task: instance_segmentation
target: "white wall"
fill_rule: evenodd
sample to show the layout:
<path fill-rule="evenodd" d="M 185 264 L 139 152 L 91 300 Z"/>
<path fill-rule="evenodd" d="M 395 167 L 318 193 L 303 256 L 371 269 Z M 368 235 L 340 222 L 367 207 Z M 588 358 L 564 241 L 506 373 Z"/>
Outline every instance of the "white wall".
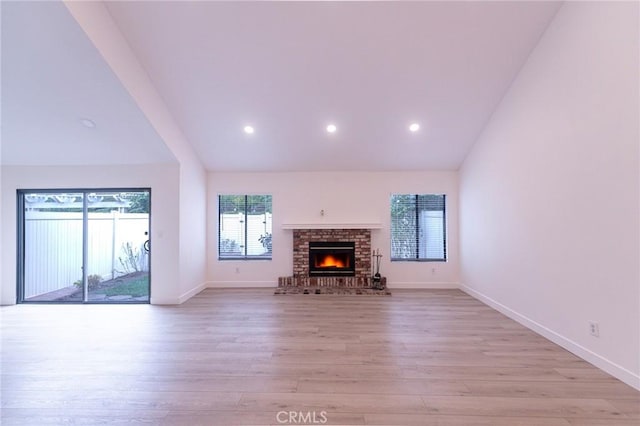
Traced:
<path fill-rule="evenodd" d="M 640 387 L 640 329 L 639 168 L 638 3 L 572 2 L 564 4 L 498 108 L 463 165 L 460 174 L 461 281 L 464 289 L 633 386 Z M 600 328 L 600 338 L 589 335 L 588 321 L 598 321 Z"/>
<path fill-rule="evenodd" d="M 151 205 L 152 209 L 151 220 L 152 253 L 151 262 L 151 303 L 178 303 L 181 289 L 180 284 L 179 249 L 179 170 L 177 164 L 169 165 L 127 166 L 28 167 L 14 166 L 3 166 L 1 171 L 2 181 L 1 193 L 2 215 L 2 272 L 0 286 L 0 304 L 14 304 L 16 300 L 16 189 L 19 189 L 150 187 L 152 192 Z"/>
<path fill-rule="evenodd" d="M 372 247 L 380 249 L 384 256 L 380 268 L 382 274 L 388 278 L 388 285 L 392 288 L 429 288 L 458 287 L 458 238 L 457 231 L 458 213 L 457 172 L 291 172 L 287 173 L 210 173 L 208 189 L 208 278 L 210 286 L 276 286 L 278 276 L 292 276 L 292 230 L 282 229 L 282 223 L 379 223 L 383 227 L 372 231 Z M 448 262 L 389 262 L 390 238 L 390 197 L 391 193 L 447 193 L 447 220 Z M 273 257 L 271 261 L 257 260 L 245 261 L 217 260 L 217 198 L 218 194 L 271 194 L 273 198 Z M 324 216 L 319 215 L 321 210 L 325 212 Z"/>
<path fill-rule="evenodd" d="M 179 244 L 180 266 L 180 290 L 179 303 L 184 302 L 204 289 L 206 285 L 207 257 L 207 175 L 201 165 L 191 161 L 182 159 L 180 169 L 180 235 Z"/>

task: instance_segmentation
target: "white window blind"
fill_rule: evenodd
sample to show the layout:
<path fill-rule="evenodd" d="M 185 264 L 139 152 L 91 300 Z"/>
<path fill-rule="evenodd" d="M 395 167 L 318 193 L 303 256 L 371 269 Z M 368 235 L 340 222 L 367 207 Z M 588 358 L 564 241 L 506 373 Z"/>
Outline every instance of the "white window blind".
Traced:
<path fill-rule="evenodd" d="M 219 222 L 218 243 L 219 259 L 272 259 L 272 195 L 219 195 Z"/>
<path fill-rule="evenodd" d="M 391 198 L 391 261 L 446 261 L 446 217 L 445 212 L 446 198 L 445 194 L 393 194 Z"/>

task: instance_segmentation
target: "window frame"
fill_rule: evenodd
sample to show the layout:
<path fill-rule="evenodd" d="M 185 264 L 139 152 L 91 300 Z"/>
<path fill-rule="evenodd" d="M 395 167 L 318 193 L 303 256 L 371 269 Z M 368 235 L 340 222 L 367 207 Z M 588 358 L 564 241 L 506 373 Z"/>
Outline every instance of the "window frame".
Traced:
<path fill-rule="evenodd" d="M 273 196 L 270 194 L 257 194 L 253 193 L 241 194 L 230 193 L 228 194 L 218 194 L 217 198 L 218 208 L 218 215 L 217 219 L 218 223 L 218 230 L 217 241 L 218 255 L 217 257 L 219 261 L 225 261 L 229 260 L 233 261 L 262 260 L 271 261 L 273 257 L 273 248 L 264 255 L 247 255 L 248 246 L 247 242 L 248 226 L 247 214 L 248 206 L 248 198 L 254 196 L 259 196 L 270 197 L 271 205 L 273 207 Z M 238 255 L 224 256 L 221 254 L 222 232 L 222 224 L 221 197 L 235 196 L 244 197 L 244 208 L 243 212 L 245 217 L 244 224 L 244 241 L 243 250 L 244 254 Z M 273 239 L 273 224 L 270 233 Z"/>
<path fill-rule="evenodd" d="M 390 262 L 448 262 L 447 239 L 447 195 L 444 193 L 426 193 L 418 194 L 392 193 L 390 199 Z M 420 222 L 419 218 L 420 210 L 417 208 L 419 197 L 430 196 L 428 195 L 442 196 L 442 240 L 443 258 L 432 258 L 420 257 Z M 416 230 L 415 246 L 416 257 L 407 258 L 393 257 L 393 215 L 392 208 L 393 198 L 397 196 L 414 196 L 416 208 Z"/>

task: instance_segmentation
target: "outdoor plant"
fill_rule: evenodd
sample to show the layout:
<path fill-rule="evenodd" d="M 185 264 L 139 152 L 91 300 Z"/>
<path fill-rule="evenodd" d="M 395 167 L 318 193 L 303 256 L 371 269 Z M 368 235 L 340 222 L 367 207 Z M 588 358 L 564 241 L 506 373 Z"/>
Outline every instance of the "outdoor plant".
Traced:
<path fill-rule="evenodd" d="M 267 234 L 259 236 L 259 241 L 263 246 L 269 253 L 272 252 L 272 233 L 265 233 Z"/>
<path fill-rule="evenodd" d="M 123 269 L 122 271 L 117 271 L 127 274 L 138 272 L 142 269 L 140 265 L 141 255 L 140 250 L 132 246 L 131 242 L 127 242 L 123 244 L 122 249 L 123 255 L 119 257 L 119 261 Z"/>
<path fill-rule="evenodd" d="M 89 289 L 94 288 L 101 282 L 102 282 L 102 276 L 97 274 L 92 274 L 87 277 L 88 285 Z M 76 287 L 81 288 L 83 284 L 82 279 L 75 281 L 74 284 Z"/>
<path fill-rule="evenodd" d="M 233 253 L 241 251 L 236 241 L 229 239 L 224 239 L 220 241 L 220 253 Z"/>

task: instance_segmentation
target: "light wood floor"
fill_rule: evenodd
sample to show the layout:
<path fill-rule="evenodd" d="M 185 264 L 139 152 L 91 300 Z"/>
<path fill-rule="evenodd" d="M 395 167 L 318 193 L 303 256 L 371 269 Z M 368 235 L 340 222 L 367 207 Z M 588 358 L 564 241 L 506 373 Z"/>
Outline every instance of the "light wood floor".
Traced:
<path fill-rule="evenodd" d="M 267 290 L 207 290 L 181 306 L 23 305 L 2 308 L 2 339 L 1 404 L 3 425 L 93 424 L 212 425 L 277 425 L 290 418 L 288 412 L 303 413 L 302 420 L 349 425 L 603 425 L 640 425 L 640 393 L 457 290 L 417 291 L 394 291 L 393 297 L 308 295 L 274 296 Z"/>

